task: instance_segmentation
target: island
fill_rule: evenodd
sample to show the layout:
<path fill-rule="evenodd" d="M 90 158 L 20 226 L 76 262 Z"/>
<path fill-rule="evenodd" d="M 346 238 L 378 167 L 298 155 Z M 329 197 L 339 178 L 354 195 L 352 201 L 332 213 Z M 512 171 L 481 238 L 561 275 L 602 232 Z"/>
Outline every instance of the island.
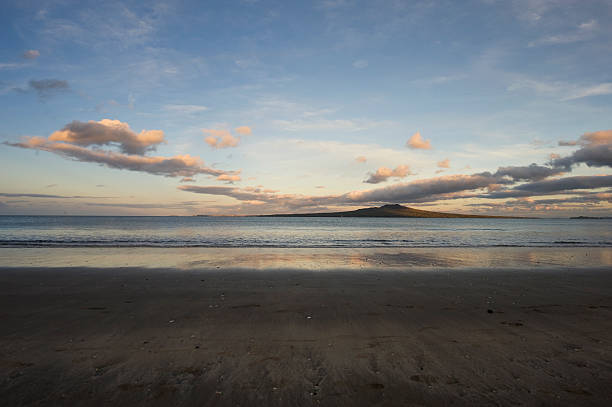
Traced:
<path fill-rule="evenodd" d="M 415 209 L 397 204 L 388 204 L 379 207 L 365 208 L 349 211 L 318 213 L 281 214 L 263 215 L 258 215 L 261 217 L 373 217 L 396 218 L 502 218 L 515 219 L 524 217 L 499 216 L 481 215 L 473 215 L 438 212 Z"/>

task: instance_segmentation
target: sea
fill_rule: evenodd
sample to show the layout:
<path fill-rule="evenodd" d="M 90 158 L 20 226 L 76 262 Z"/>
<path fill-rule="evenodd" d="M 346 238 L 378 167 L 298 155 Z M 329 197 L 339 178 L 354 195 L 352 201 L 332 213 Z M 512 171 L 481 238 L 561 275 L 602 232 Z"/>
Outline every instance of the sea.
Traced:
<path fill-rule="evenodd" d="M 471 218 L 351 218 L 281 217 L 218 217 L 196 216 L 189 217 L 103 216 L 0 216 L 0 266 L 79 266 L 83 265 L 193 267 L 275 267 L 320 268 L 329 267 L 360 268 L 378 265 L 389 267 L 509 266 L 542 264 L 612 266 L 612 219 L 519 219 Z"/>

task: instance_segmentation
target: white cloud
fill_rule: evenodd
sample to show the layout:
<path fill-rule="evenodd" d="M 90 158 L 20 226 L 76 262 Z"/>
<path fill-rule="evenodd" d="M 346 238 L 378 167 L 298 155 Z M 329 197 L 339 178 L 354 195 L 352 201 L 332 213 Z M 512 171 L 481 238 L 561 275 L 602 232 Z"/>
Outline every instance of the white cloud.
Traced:
<path fill-rule="evenodd" d="M 607 83 L 603 83 L 596 85 L 579 88 L 575 90 L 567 96 L 561 99 L 563 101 L 573 100 L 588 97 L 595 96 L 599 96 L 612 94 L 612 81 Z"/>
<path fill-rule="evenodd" d="M 168 111 L 185 114 L 193 114 L 203 112 L 209 109 L 208 107 L 200 105 L 178 104 L 166 104 L 163 108 Z"/>
<path fill-rule="evenodd" d="M 3 69 L 13 69 L 20 68 L 24 66 L 23 64 L 13 63 L 0 63 L 0 70 Z"/>
<path fill-rule="evenodd" d="M 376 121 L 340 119 L 297 119 L 293 120 L 276 120 L 272 123 L 284 130 L 293 132 L 310 131 L 345 131 L 349 132 L 360 131 L 386 124 L 388 123 Z"/>
<path fill-rule="evenodd" d="M 353 65 L 354 68 L 361 69 L 368 67 L 369 64 L 367 60 L 361 59 L 354 61 L 352 65 Z"/>
<path fill-rule="evenodd" d="M 612 94 L 612 82 L 608 82 L 596 84 L 574 84 L 558 81 L 537 80 L 523 77 L 513 81 L 507 88 L 508 91 L 517 91 L 523 89 L 531 90 L 539 94 L 550 95 L 557 98 L 561 101 L 567 101 L 585 98 L 587 97 L 607 95 Z"/>
<path fill-rule="evenodd" d="M 423 78 L 412 81 L 413 84 L 418 85 L 439 85 L 459 80 L 464 79 L 467 77 L 465 74 L 456 74 L 454 75 L 446 75 L 436 76 L 428 78 Z"/>
<path fill-rule="evenodd" d="M 584 41 L 591 38 L 598 27 L 596 20 L 591 20 L 580 24 L 579 24 L 577 28 L 570 32 L 546 36 L 530 42 L 527 46 L 534 47 L 544 45 L 553 45 L 566 44 Z"/>

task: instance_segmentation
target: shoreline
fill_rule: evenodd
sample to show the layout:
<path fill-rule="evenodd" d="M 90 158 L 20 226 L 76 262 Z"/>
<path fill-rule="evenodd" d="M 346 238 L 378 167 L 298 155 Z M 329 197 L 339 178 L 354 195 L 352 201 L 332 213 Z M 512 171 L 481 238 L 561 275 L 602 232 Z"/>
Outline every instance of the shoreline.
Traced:
<path fill-rule="evenodd" d="M 177 248 L 124 247 L 62 248 L 4 248 L 0 249 L 0 267 L 96 267 L 100 268 L 131 267 L 189 269 L 236 269 L 253 270 L 288 269 L 316 270 L 331 269 L 359 270 L 454 269 L 498 269 L 502 268 L 523 269 L 610 267 L 612 270 L 612 247 L 489 247 L 473 248 L 453 247 L 431 248 L 246 248 L 203 248 L 199 247 Z"/>
<path fill-rule="evenodd" d="M 3 323 L 0 329 L 0 399 L 7 405 L 72 404 L 161 405 L 450 405 L 512 404 L 535 405 L 606 405 L 612 395 L 612 275 L 609 268 L 521 269 L 473 270 L 455 269 L 397 271 L 385 268 L 366 272 L 339 270 L 252 270 L 147 268 L 0 268 L 0 306 Z"/>

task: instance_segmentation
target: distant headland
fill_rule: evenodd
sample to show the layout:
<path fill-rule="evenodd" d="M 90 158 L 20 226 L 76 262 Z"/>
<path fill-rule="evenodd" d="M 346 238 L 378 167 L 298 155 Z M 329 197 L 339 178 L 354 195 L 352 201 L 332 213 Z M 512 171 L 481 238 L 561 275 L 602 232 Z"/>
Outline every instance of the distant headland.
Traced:
<path fill-rule="evenodd" d="M 338 212 L 294 214 L 286 214 L 258 215 L 262 217 L 374 217 L 397 218 L 510 218 L 515 219 L 521 217 L 499 216 L 473 215 L 438 212 L 415 209 L 397 204 L 389 204 L 378 207 L 357 209 L 357 210 Z"/>

